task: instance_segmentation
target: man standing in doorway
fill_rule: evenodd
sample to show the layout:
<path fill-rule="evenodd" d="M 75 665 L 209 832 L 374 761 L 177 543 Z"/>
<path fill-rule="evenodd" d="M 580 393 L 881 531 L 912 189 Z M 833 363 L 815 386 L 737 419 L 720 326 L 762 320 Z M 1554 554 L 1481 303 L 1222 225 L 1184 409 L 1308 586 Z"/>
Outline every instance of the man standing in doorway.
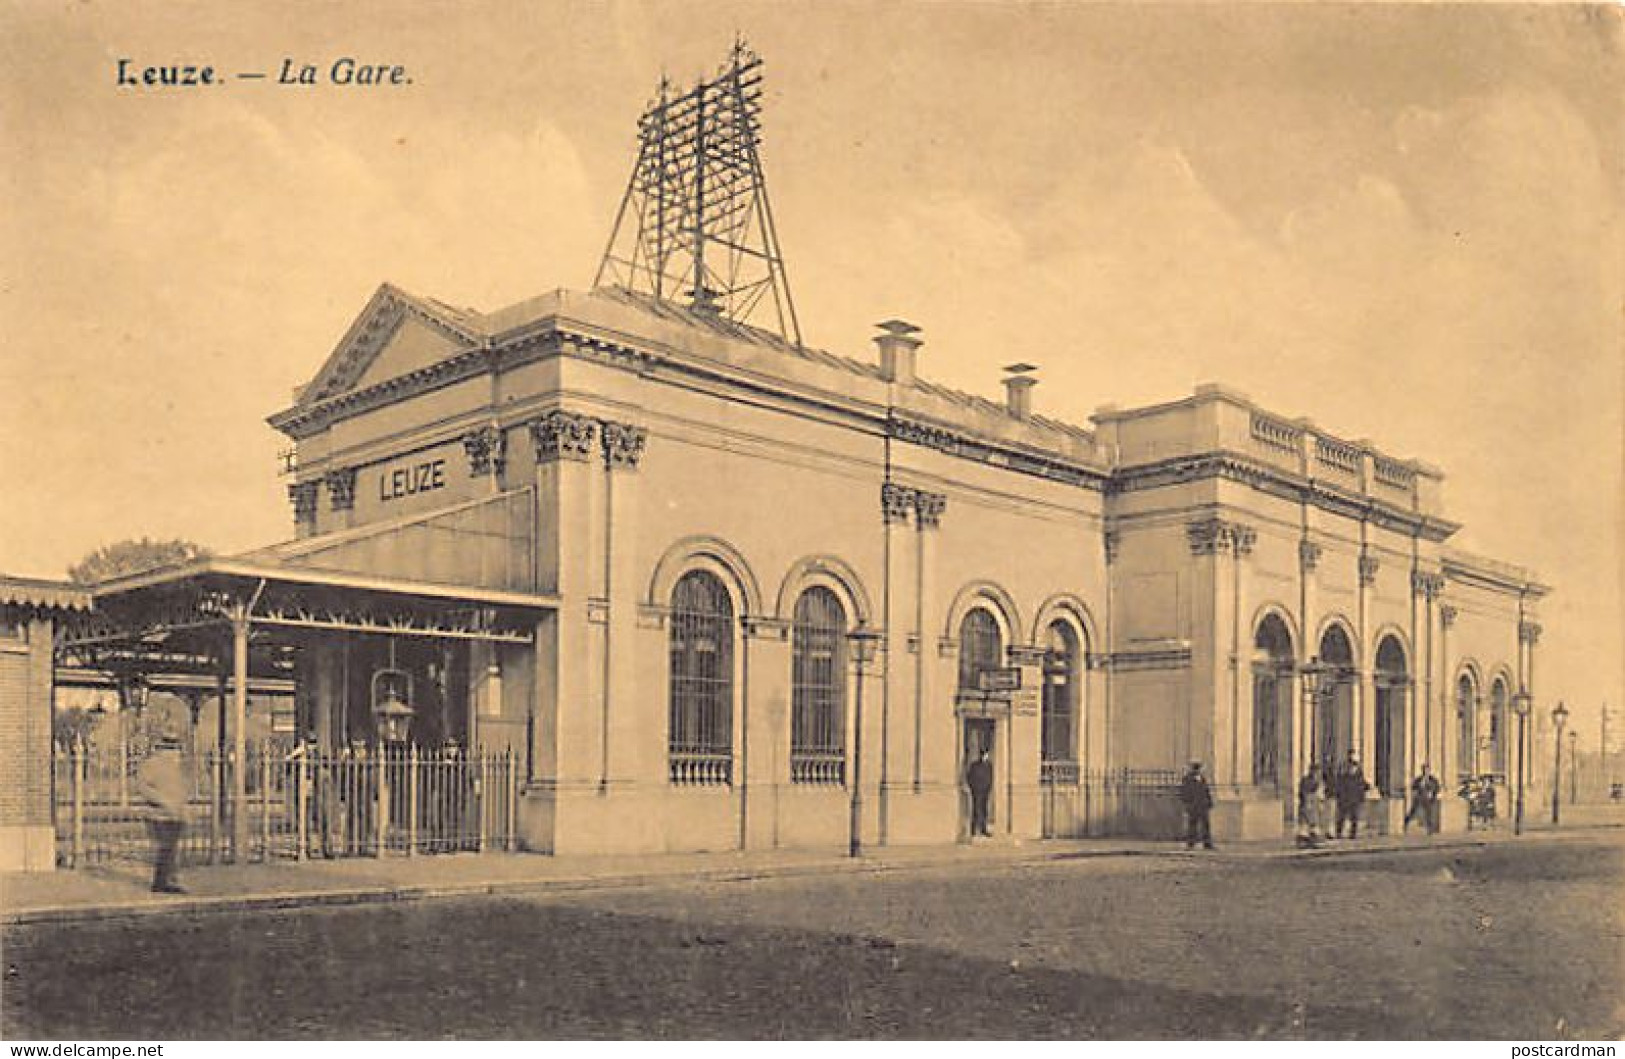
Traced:
<path fill-rule="evenodd" d="M 1369 786 L 1354 750 L 1350 749 L 1334 780 L 1334 794 L 1336 802 L 1336 819 L 1335 824 L 1336 838 L 1344 838 L 1344 825 L 1348 825 L 1347 838 L 1353 839 L 1357 838 L 1360 813 Z"/>
<path fill-rule="evenodd" d="M 1211 835 L 1210 814 L 1213 802 L 1210 786 L 1202 771 L 1202 762 L 1192 762 L 1179 787 L 1179 797 L 1186 813 L 1186 847 L 1191 850 L 1199 839 L 1205 849 L 1214 849 Z"/>
<path fill-rule="evenodd" d="M 971 796 L 971 836 L 992 837 L 988 828 L 989 802 L 993 784 L 993 771 L 988 752 L 985 748 L 980 750 L 975 760 L 967 767 L 966 780 Z"/>

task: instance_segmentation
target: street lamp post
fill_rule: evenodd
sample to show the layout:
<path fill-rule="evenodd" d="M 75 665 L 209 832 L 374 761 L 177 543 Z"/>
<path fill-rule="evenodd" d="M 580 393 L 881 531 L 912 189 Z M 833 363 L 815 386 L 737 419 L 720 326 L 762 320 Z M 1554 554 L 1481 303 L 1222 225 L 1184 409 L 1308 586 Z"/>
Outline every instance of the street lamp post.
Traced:
<path fill-rule="evenodd" d="M 1310 737 L 1306 753 L 1309 766 L 1318 766 L 1319 743 L 1321 736 L 1319 730 L 1320 696 L 1332 667 L 1321 662 L 1317 656 L 1312 656 L 1300 671 L 1306 704 L 1307 717 L 1305 727 Z"/>
<path fill-rule="evenodd" d="M 1555 723 L 1553 792 L 1552 801 L 1552 823 L 1555 827 L 1560 823 L 1562 743 L 1568 712 L 1561 699 L 1553 711 L 1553 718 Z"/>
<path fill-rule="evenodd" d="M 861 767 L 863 758 L 862 747 L 864 724 L 864 698 L 865 668 L 875 655 L 880 633 L 861 624 L 848 633 L 855 669 L 854 728 L 850 790 L 849 856 L 856 858 L 861 854 L 862 799 Z"/>
<path fill-rule="evenodd" d="M 1526 766 L 1527 723 L 1532 707 L 1532 698 L 1525 688 L 1521 687 L 1513 698 L 1514 710 L 1518 718 L 1518 751 L 1516 793 L 1514 815 L 1514 833 L 1519 836 L 1522 832 L 1524 811 L 1524 790 Z"/>

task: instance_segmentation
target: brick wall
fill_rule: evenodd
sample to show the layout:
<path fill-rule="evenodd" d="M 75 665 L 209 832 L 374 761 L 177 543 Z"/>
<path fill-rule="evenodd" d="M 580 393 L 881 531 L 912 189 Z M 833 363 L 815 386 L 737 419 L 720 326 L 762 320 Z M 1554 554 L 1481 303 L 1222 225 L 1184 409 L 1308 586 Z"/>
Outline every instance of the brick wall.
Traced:
<path fill-rule="evenodd" d="M 52 642 L 52 623 L 9 608 L 0 612 L 0 826 L 45 826 L 51 823 L 50 787 Z"/>

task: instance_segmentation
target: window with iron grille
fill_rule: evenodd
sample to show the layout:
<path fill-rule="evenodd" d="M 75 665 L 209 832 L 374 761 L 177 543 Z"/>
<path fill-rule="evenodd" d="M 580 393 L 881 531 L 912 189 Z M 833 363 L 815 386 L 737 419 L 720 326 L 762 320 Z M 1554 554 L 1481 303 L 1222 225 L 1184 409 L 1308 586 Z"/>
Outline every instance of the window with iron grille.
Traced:
<path fill-rule="evenodd" d="M 1477 774 L 1475 735 L 1476 687 L 1470 675 L 1463 674 L 1459 679 L 1457 687 L 1457 750 L 1458 772 L 1463 775 Z"/>
<path fill-rule="evenodd" d="M 707 571 L 693 571 L 680 578 L 673 592 L 670 620 L 670 723 L 669 750 L 670 778 L 673 783 L 722 786 L 731 782 L 733 697 L 732 682 L 733 613 L 730 598 L 720 579 Z"/>
<path fill-rule="evenodd" d="M 802 593 L 795 608 L 792 631 L 792 728 L 790 765 L 792 782 L 839 785 L 844 782 L 845 734 L 845 613 L 840 601 L 829 588 L 815 586 Z"/>
<path fill-rule="evenodd" d="M 959 639 L 959 691 L 980 694 L 979 676 L 982 672 L 1001 667 L 1003 663 L 1002 636 L 993 615 L 983 608 L 977 608 L 969 611 L 962 620 Z"/>
<path fill-rule="evenodd" d="M 1043 665 L 1043 694 L 1041 706 L 1041 776 L 1045 782 L 1076 782 L 1075 722 L 1078 697 L 1076 669 L 1079 655 L 1077 638 L 1068 622 L 1058 621 L 1049 626 L 1048 642 Z"/>
<path fill-rule="evenodd" d="M 1507 770 L 1506 737 L 1507 685 L 1498 677 L 1492 687 L 1489 721 L 1489 747 L 1490 767 L 1492 772 L 1504 776 Z"/>

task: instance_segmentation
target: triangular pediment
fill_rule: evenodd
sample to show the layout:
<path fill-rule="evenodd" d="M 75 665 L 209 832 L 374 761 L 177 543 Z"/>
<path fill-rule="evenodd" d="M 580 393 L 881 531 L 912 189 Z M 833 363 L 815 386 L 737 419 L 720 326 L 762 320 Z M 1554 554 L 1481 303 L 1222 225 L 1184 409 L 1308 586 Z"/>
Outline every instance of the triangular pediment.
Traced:
<path fill-rule="evenodd" d="M 300 394 L 298 404 L 308 404 L 411 373 L 478 345 L 482 341 L 477 315 L 415 297 L 386 283 L 378 289 L 308 386 Z"/>

